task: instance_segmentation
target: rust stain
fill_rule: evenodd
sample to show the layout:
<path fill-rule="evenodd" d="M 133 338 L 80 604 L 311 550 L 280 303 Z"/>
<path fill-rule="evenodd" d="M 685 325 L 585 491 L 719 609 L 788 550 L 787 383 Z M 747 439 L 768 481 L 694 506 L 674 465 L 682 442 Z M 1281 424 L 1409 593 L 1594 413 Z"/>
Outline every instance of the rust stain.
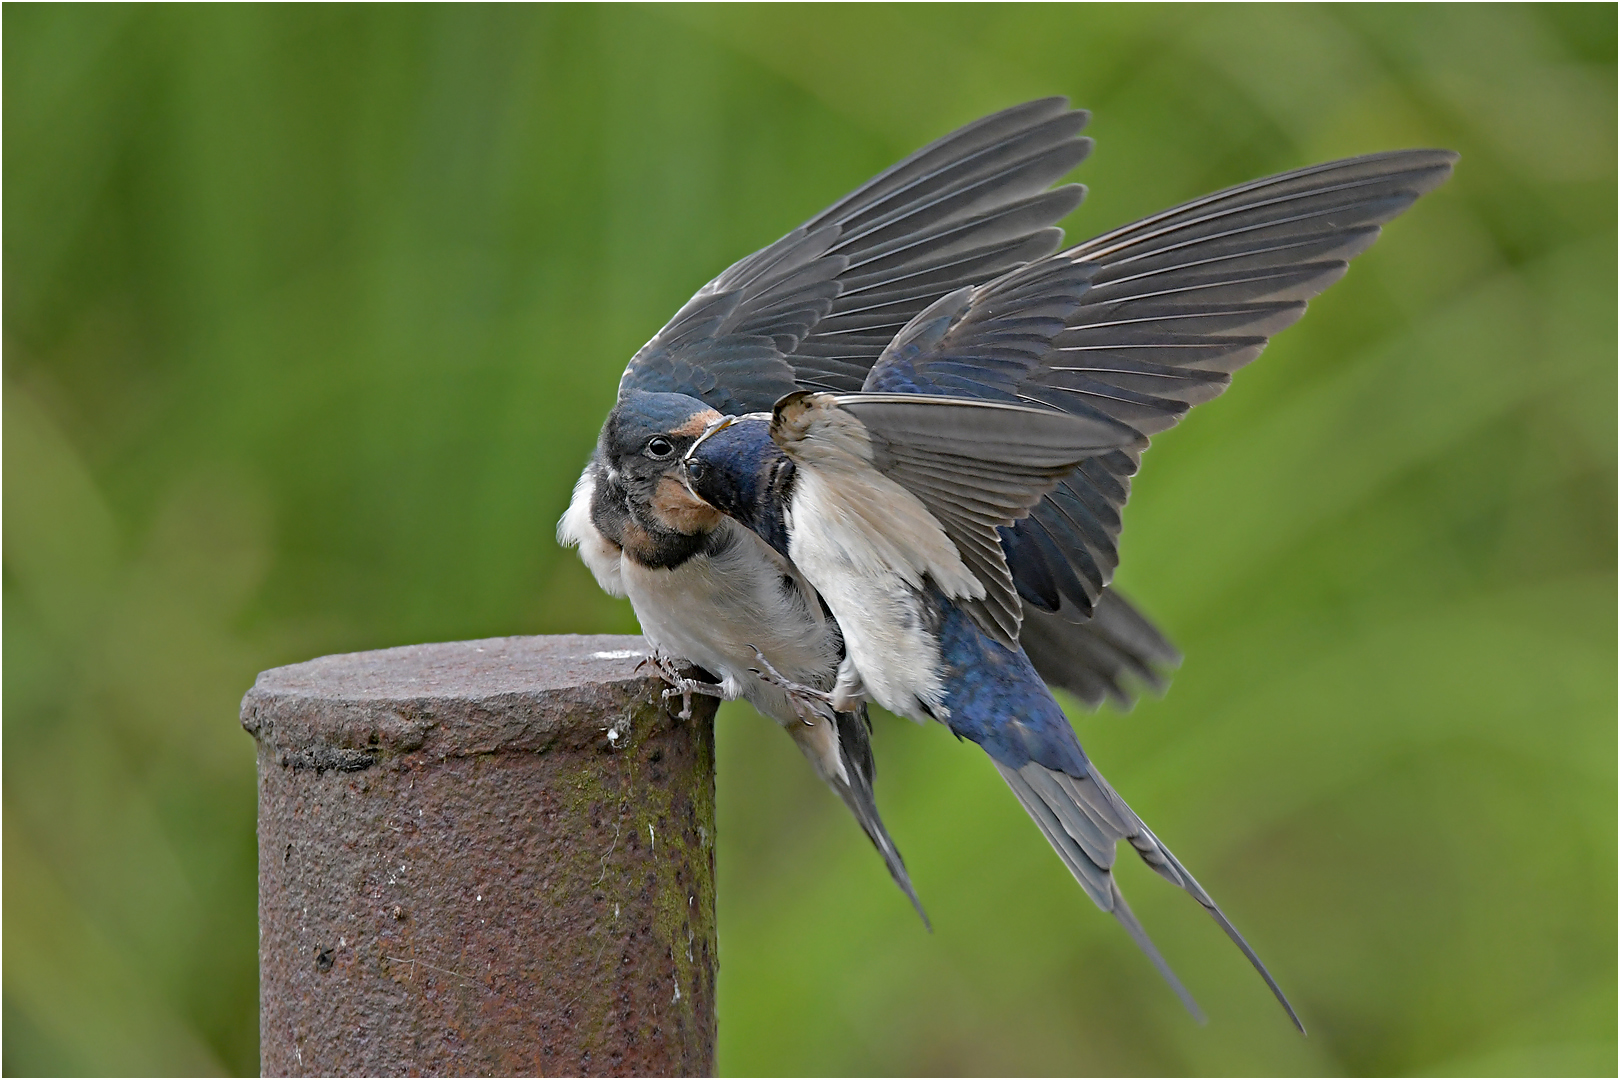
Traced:
<path fill-rule="evenodd" d="M 267 1075 L 702 1075 L 714 1068 L 713 702 L 703 698 L 692 721 L 677 721 L 658 703 L 662 682 L 633 672 L 640 638 L 572 637 L 464 643 L 334 658 L 267 673 L 244 703 L 244 724 L 260 743 L 261 1069 Z M 350 686 L 364 675 L 364 695 Z"/>

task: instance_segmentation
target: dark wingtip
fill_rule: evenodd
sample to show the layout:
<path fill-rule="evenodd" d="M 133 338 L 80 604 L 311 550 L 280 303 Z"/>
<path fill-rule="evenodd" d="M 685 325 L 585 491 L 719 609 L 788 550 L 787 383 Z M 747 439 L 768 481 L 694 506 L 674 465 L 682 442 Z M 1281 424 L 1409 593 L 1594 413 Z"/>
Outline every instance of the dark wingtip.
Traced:
<path fill-rule="evenodd" d="M 1070 99 L 1065 95 L 1051 95 L 1010 106 L 985 118 L 1026 112 L 1047 115 L 1055 115 L 1070 109 Z"/>

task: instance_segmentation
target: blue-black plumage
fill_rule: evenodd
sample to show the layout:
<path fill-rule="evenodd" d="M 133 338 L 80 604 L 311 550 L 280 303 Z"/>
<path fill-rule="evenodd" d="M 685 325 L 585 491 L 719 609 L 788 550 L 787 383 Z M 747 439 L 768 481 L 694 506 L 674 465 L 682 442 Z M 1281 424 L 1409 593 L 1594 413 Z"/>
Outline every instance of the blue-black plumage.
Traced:
<path fill-rule="evenodd" d="M 786 559 L 788 536 L 784 514 L 795 471 L 793 463 L 774 446 L 766 423 L 738 423 L 725 419 L 704 436 L 705 455 L 682 459 L 685 479 L 702 484 L 714 495 L 711 504 L 738 507 L 736 518 Z M 716 462 L 711 475 L 708 461 Z"/>
<path fill-rule="evenodd" d="M 936 546 L 945 529 L 935 521 L 907 514 L 893 490 L 882 487 L 876 465 L 886 441 L 881 431 L 859 431 L 850 445 L 867 448 L 866 458 L 841 454 L 836 444 L 854 421 L 830 395 L 814 395 L 798 417 L 780 406 L 772 419 L 760 415 L 717 421 L 682 458 L 683 479 L 693 494 L 750 528 L 766 522 L 772 547 L 800 567 L 828 605 L 846 637 L 846 658 L 835 691 L 784 684 L 794 693 L 847 708 L 838 691 L 857 688 L 890 710 L 915 720 L 935 719 L 984 750 L 1086 893 L 1124 926 L 1196 1017 L 1203 1015 L 1124 901 L 1112 873 L 1116 844 L 1124 839 L 1162 876 L 1189 892 L 1232 937 L 1303 1032 L 1299 1019 L 1270 973 L 1212 899 L 1103 778 L 1087 757 L 1061 708 L 1021 647 L 998 639 L 965 605 L 962 586 L 944 587 L 932 572 L 886 559 L 884 531 L 931 526 L 941 535 L 892 536 L 925 551 Z M 993 475 L 1008 453 L 969 424 L 961 450 L 973 454 L 984 475 Z M 862 489 L 877 490 L 891 497 L 875 515 L 862 505 Z"/>

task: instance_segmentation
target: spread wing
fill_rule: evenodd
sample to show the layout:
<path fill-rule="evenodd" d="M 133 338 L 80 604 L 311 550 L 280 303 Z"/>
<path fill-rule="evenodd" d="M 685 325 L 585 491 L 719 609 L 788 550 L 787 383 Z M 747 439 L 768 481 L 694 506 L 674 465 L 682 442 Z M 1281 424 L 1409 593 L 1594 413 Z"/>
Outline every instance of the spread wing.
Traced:
<path fill-rule="evenodd" d="M 1235 370 L 1255 358 L 1273 335 L 1302 316 L 1307 302 L 1344 274 L 1349 260 L 1376 240 L 1382 225 L 1449 177 L 1456 155 L 1446 150 L 1412 150 L 1371 155 L 1314 166 L 1233 187 L 1147 218 L 1018 269 L 989 284 L 944 296 L 900 333 L 865 381 L 867 391 L 936 394 L 1035 404 L 1079 416 L 1125 423 L 1147 436 L 1174 425 L 1192 406 L 1221 394 Z M 1000 532 L 1018 592 L 1031 605 L 1078 620 L 1089 615 L 1118 564 L 1117 542 L 1131 478 L 1139 464 L 1140 447 L 1124 446 L 1086 459 L 1050 491 L 1026 518 Z"/>
<path fill-rule="evenodd" d="M 620 388 L 686 393 L 727 414 L 763 411 L 793 389 L 855 392 L 893 335 L 926 306 L 950 290 L 991 279 L 1013 267 L 1055 251 L 1063 234 L 1052 224 L 1078 205 L 1084 191 L 1078 184 L 1046 190 L 1090 153 L 1091 140 L 1078 136 L 1090 115 L 1069 109 L 1066 98 L 1033 101 L 975 121 L 909 156 L 775 243 L 739 261 L 701 289 L 629 362 Z"/>
<path fill-rule="evenodd" d="M 1070 692 L 1088 707 L 1097 708 L 1107 699 L 1121 709 L 1130 709 L 1142 689 L 1161 694 L 1168 685 L 1168 672 L 1181 662 L 1180 651 L 1112 585 L 1102 592 L 1091 618 L 1076 623 L 1031 604 L 1024 606 L 1019 642 L 1043 679 Z"/>
<path fill-rule="evenodd" d="M 1062 477 L 1084 458 L 1123 447 L 1138 449 L 1147 441 L 1130 427 L 1111 420 L 1014 405 L 911 394 L 838 395 L 837 404 L 860 421 L 872 439 L 873 466 L 916 496 L 941 525 L 969 570 L 985 587 L 985 598 L 958 600 L 988 634 L 1013 649 L 1020 632 L 1021 604 L 996 531 L 1023 518 Z"/>

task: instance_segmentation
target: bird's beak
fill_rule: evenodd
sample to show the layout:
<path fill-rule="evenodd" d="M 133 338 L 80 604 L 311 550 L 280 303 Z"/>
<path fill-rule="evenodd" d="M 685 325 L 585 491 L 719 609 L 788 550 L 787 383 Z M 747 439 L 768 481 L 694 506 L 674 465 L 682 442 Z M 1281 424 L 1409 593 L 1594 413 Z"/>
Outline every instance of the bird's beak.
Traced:
<path fill-rule="evenodd" d="M 734 416 L 721 416 L 709 424 L 694 442 L 680 461 L 683 471 L 688 461 L 703 443 L 713 435 L 733 424 L 739 418 Z"/>
<path fill-rule="evenodd" d="M 684 487 L 693 497 L 703 501 L 701 496 L 693 489 L 688 472 L 688 463 L 705 440 L 728 427 L 739 418 L 732 416 L 721 416 L 709 424 L 678 462 L 679 477 Z"/>

